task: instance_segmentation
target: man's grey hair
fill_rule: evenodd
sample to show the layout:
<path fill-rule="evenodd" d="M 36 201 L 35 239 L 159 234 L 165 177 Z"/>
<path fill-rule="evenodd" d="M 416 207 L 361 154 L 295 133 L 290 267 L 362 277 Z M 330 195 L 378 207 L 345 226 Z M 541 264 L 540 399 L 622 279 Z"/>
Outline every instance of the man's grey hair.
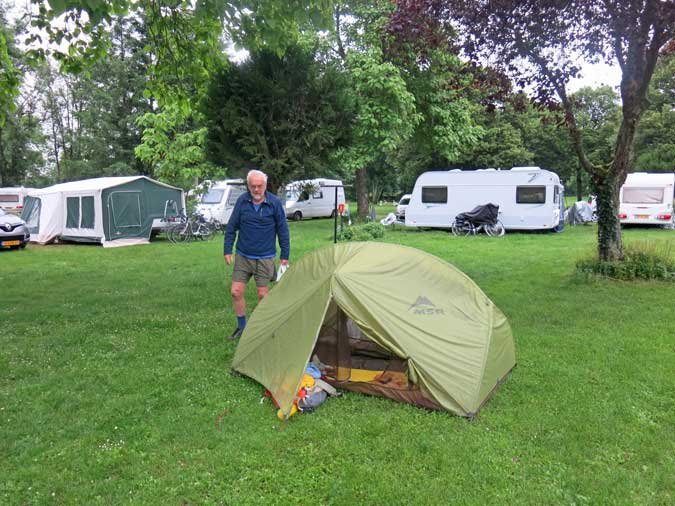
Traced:
<path fill-rule="evenodd" d="M 259 170 L 253 169 L 248 172 L 246 179 L 248 185 L 249 182 L 250 184 L 250 179 L 254 176 L 259 176 L 263 178 L 266 184 L 267 182 L 268 176 L 263 172 Z"/>

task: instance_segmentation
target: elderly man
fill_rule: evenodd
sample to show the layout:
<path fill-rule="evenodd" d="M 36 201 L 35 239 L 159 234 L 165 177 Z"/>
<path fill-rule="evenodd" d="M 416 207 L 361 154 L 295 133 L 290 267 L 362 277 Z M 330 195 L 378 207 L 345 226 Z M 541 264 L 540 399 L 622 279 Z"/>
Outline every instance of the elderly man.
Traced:
<path fill-rule="evenodd" d="M 258 300 L 262 299 L 269 291 L 269 285 L 275 276 L 276 238 L 281 249 L 280 262 L 282 266 L 287 266 L 290 250 L 290 240 L 284 207 L 276 196 L 266 191 L 267 183 L 267 175 L 258 170 L 250 170 L 247 176 L 248 191 L 238 198 L 226 228 L 224 244 L 224 259 L 228 265 L 232 263 L 232 253 L 235 237 L 237 238 L 231 289 L 234 308 L 237 319 L 237 327 L 228 339 L 238 339 L 246 326 L 246 306 L 244 297 L 246 285 L 253 275 L 257 290 Z"/>

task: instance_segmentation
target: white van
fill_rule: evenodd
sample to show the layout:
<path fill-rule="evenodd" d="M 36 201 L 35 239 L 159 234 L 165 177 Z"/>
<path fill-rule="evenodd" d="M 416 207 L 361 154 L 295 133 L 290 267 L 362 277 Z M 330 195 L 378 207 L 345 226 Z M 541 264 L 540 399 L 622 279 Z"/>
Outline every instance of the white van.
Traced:
<path fill-rule="evenodd" d="M 248 190 L 243 179 L 230 179 L 213 183 L 207 192 L 203 194 L 196 208 L 208 221 L 216 220 L 222 224 L 227 224 L 232 213 L 235 204 L 239 196 Z"/>
<path fill-rule="evenodd" d="M 310 180 L 296 181 L 286 185 L 283 197 L 287 219 L 302 220 L 303 218 L 332 217 L 336 207 L 345 203 L 344 189 L 340 180 L 319 178 Z M 337 205 L 336 202 L 336 189 L 337 191 Z"/>
<path fill-rule="evenodd" d="M 493 169 L 436 171 L 427 172 L 420 175 L 416 181 L 410 201 L 405 214 L 405 226 L 441 228 L 450 228 L 457 214 L 472 210 L 475 206 L 491 203 L 499 206 L 499 219 L 507 230 L 545 230 L 550 229 L 561 231 L 564 225 L 564 188 L 557 174 L 537 167 L 514 167 L 509 170 L 497 170 Z"/>
<path fill-rule="evenodd" d="M 675 182 L 675 173 L 629 173 L 620 191 L 619 217 L 621 224 L 668 225 L 675 225 L 675 219 L 673 211 L 673 206 Z"/>
<path fill-rule="evenodd" d="M 401 220 L 405 218 L 406 210 L 410 202 L 412 195 L 410 194 L 404 194 L 399 201 L 397 205 L 395 214 L 397 218 Z"/>
<path fill-rule="evenodd" d="M 31 188 L 19 187 L 6 187 L 4 188 L 0 188 L 0 208 L 4 209 L 10 213 L 19 214 L 22 212 L 25 198 L 29 195 L 27 194 L 35 189 Z"/>

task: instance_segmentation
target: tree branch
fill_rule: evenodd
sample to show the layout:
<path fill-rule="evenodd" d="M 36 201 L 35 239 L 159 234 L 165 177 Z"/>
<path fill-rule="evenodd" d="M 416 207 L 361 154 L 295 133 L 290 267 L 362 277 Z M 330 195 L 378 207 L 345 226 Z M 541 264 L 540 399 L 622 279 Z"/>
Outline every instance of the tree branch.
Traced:
<path fill-rule="evenodd" d="M 338 53 L 343 61 L 346 60 L 346 55 L 341 38 L 340 29 L 341 31 L 340 10 L 340 6 L 336 4 L 335 9 L 336 36 L 337 37 Z"/>

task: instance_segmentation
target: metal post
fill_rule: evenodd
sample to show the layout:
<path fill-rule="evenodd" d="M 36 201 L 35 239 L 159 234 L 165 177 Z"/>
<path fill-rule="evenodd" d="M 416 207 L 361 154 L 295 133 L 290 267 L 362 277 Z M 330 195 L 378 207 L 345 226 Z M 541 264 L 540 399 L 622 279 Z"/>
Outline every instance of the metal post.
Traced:
<path fill-rule="evenodd" d="M 334 211 L 334 244 L 338 243 L 337 242 L 337 230 L 338 208 L 338 186 L 335 186 Z"/>

